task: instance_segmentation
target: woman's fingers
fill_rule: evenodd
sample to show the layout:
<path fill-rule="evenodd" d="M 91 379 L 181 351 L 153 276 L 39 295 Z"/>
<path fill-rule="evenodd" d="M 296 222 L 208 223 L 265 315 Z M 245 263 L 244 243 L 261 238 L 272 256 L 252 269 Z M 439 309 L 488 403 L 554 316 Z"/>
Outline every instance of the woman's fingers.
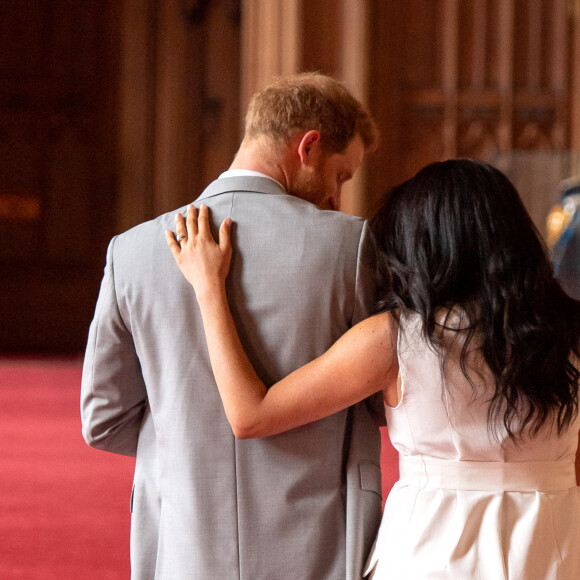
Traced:
<path fill-rule="evenodd" d="M 181 250 L 180 246 L 177 242 L 173 232 L 169 230 L 165 230 L 165 235 L 167 243 L 169 247 L 174 258 L 177 260 Z"/>
<path fill-rule="evenodd" d="M 187 220 L 186 224 L 187 230 L 187 234 L 195 237 L 198 233 L 198 215 L 197 208 L 193 204 L 189 204 L 187 211 Z"/>
<path fill-rule="evenodd" d="M 209 209 L 206 205 L 202 205 L 199 210 L 195 206 L 190 205 L 187 210 L 186 219 L 181 213 L 175 214 L 175 225 L 176 229 L 175 236 L 170 230 L 166 230 L 166 240 L 174 256 L 179 256 L 186 244 L 190 243 L 189 247 L 194 249 L 196 242 L 200 241 L 206 244 L 216 244 L 211 233 L 209 219 Z M 232 221 L 231 218 L 226 218 L 222 223 L 219 229 L 219 235 L 217 244 L 221 252 L 226 253 L 231 253 L 231 241 L 230 237 Z"/>
<path fill-rule="evenodd" d="M 207 239 L 211 238 L 213 240 L 210 230 L 209 221 L 209 208 L 205 205 L 201 205 L 198 214 L 197 223 L 198 231 L 200 238 Z"/>
<path fill-rule="evenodd" d="M 181 253 L 182 248 L 189 239 L 188 230 L 192 228 L 187 225 L 182 213 L 175 214 L 175 226 L 176 230 L 175 234 L 170 230 L 166 230 L 165 233 L 166 241 L 170 249 L 175 260 L 177 261 Z M 188 221 L 190 218 L 188 208 Z"/>
<path fill-rule="evenodd" d="M 188 206 L 186 218 L 180 213 L 175 214 L 175 223 L 176 231 L 175 236 L 170 230 L 166 230 L 166 240 L 174 256 L 178 255 L 180 250 L 187 241 L 197 235 L 198 230 L 197 225 L 197 211 L 194 205 Z"/>
<path fill-rule="evenodd" d="M 188 238 L 188 234 L 187 229 L 183 215 L 179 213 L 175 215 L 176 239 L 177 243 L 181 245 L 186 242 Z"/>
<path fill-rule="evenodd" d="M 220 249 L 223 253 L 227 253 L 231 252 L 231 243 L 230 236 L 232 220 L 230 218 L 226 218 L 222 223 L 219 230 L 219 236 L 218 240 Z"/>
<path fill-rule="evenodd" d="M 189 205 L 185 219 L 181 213 L 175 216 L 176 234 L 168 230 L 165 234 L 167 243 L 174 259 L 185 278 L 193 287 L 198 297 L 210 293 L 215 292 L 216 284 L 223 284 L 228 274 L 232 253 L 230 237 L 232 222 L 231 218 L 226 218 L 222 223 L 219 229 L 219 240 L 215 241 L 210 230 L 210 212 L 207 206 L 202 206 L 199 210 Z"/>

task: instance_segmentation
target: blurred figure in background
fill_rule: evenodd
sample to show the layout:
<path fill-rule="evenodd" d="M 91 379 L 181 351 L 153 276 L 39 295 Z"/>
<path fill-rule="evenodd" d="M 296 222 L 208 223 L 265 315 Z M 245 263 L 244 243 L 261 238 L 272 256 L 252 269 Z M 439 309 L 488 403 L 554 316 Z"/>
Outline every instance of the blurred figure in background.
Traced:
<path fill-rule="evenodd" d="M 564 290 L 573 298 L 580 299 L 580 178 L 573 177 L 561 182 L 562 204 L 554 208 L 548 217 L 547 223 L 548 227 L 548 242 L 551 252 L 555 275 L 560 282 Z"/>

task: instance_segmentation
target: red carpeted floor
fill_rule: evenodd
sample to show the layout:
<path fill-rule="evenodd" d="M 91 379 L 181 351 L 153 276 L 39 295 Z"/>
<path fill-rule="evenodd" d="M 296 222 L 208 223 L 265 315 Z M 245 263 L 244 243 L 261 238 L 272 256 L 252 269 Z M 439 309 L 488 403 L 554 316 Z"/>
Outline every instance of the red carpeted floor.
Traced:
<path fill-rule="evenodd" d="M 398 454 L 394 448 L 392 447 L 386 427 L 381 429 L 381 464 L 382 478 L 383 506 L 388 494 L 392 487 L 399 477 L 398 458 Z"/>
<path fill-rule="evenodd" d="M 129 554 L 130 498 L 134 460 L 91 449 L 82 440 L 79 411 L 79 393 L 82 363 L 78 360 L 46 360 L 0 359 L 0 580 L 127 580 L 130 576 Z M 396 455 L 383 431 L 383 488 L 386 494 L 397 477 Z"/>
<path fill-rule="evenodd" d="M 130 498 L 134 460 L 90 449 L 82 440 L 79 411 L 80 361 L 30 361 L 9 359 L 0 361 L 0 578 L 4 580 L 126 580 L 130 577 L 129 554 Z"/>

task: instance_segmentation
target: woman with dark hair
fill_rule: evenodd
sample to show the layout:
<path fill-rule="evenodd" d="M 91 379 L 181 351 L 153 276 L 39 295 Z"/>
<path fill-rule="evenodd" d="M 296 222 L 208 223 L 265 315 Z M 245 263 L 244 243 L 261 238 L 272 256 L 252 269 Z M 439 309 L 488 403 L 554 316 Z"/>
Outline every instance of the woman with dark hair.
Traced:
<path fill-rule="evenodd" d="M 580 577 L 580 499 L 575 468 L 579 433 L 580 304 L 566 295 L 554 279 L 546 251 L 514 187 L 502 173 L 481 161 L 452 160 L 429 165 L 393 191 L 373 221 L 377 244 L 381 291 L 378 314 L 352 328 L 324 355 L 267 389 L 254 372 L 242 349 L 227 304 L 225 284 L 231 253 L 229 219 L 221 225 L 219 245 L 212 241 L 207 208 L 189 210 L 186 222 L 178 216 L 177 235 L 188 234 L 188 241 L 180 247 L 170 232 L 167 239 L 178 265 L 193 286 L 202 312 L 212 365 L 228 419 L 237 437 L 265 437 L 326 416 L 382 389 L 390 437 L 400 456 L 400 478 L 386 500 L 384 518 L 366 572 L 375 579 L 570 579 Z"/>

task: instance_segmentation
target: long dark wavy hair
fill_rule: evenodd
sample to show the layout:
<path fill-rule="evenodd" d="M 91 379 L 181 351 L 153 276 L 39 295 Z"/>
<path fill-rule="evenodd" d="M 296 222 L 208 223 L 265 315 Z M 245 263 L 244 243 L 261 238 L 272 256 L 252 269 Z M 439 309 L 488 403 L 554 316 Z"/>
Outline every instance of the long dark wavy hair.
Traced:
<path fill-rule="evenodd" d="M 555 422 L 559 435 L 573 421 L 578 412 L 579 371 L 570 361 L 570 354 L 579 355 L 580 327 L 580 303 L 567 296 L 555 279 L 546 249 L 515 188 L 503 173 L 486 163 L 466 158 L 430 164 L 411 179 L 394 188 L 372 222 L 377 242 L 379 271 L 384 284 L 378 311 L 391 311 L 398 320 L 412 312 L 421 316 L 423 337 L 443 356 L 438 313 L 455 308 L 464 313 L 468 321 L 460 362 L 464 375 L 473 387 L 467 363 L 467 354 L 476 344 L 496 381 L 488 412 L 488 427 L 494 432 L 502 424 L 512 440 L 526 431 L 533 438 L 545 423 Z"/>

